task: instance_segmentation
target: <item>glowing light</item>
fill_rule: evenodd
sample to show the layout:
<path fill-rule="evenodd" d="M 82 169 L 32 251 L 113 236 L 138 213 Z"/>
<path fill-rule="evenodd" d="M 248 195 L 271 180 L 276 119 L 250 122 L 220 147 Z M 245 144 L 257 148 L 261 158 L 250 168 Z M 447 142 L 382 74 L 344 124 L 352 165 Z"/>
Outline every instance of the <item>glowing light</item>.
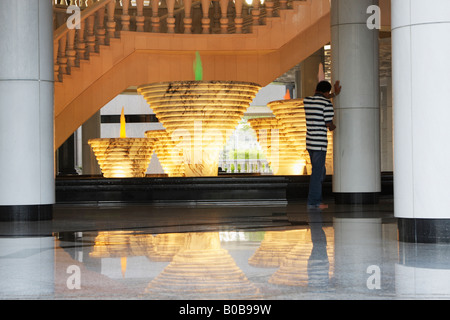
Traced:
<path fill-rule="evenodd" d="M 253 83 L 229 81 L 180 81 L 178 82 L 166 82 L 139 86 L 138 91 L 147 101 L 159 120 L 166 129 L 173 143 L 171 147 L 175 149 L 175 154 L 182 154 L 186 176 L 217 176 L 219 155 L 226 141 L 237 125 L 250 104 L 261 87 Z"/>
<path fill-rule="evenodd" d="M 106 178 L 118 178 L 141 177 L 145 177 L 145 174 L 150 163 L 153 152 L 153 139 L 145 138 L 99 138 L 97 139 L 90 139 L 88 142 L 94 153 L 98 162 L 103 175 Z"/>
<path fill-rule="evenodd" d="M 145 132 L 146 137 L 154 139 L 154 150 L 162 167 L 164 171 L 169 177 L 178 176 L 185 176 L 185 170 L 183 160 L 183 154 L 178 151 L 175 143 L 171 138 L 166 129 L 162 130 L 150 130 Z"/>
<path fill-rule="evenodd" d="M 126 125 L 124 111 L 124 107 L 123 107 L 121 112 L 120 121 L 120 138 L 126 138 Z"/>
<path fill-rule="evenodd" d="M 201 58 L 199 52 L 197 51 L 195 55 L 195 59 L 193 65 L 194 73 L 196 82 L 197 81 L 202 81 L 203 79 L 203 70 Z"/>
<path fill-rule="evenodd" d="M 121 257 L 121 269 L 122 277 L 125 278 L 125 276 L 127 265 L 127 257 L 125 256 L 126 257 Z"/>
<path fill-rule="evenodd" d="M 296 175 L 305 173 L 303 170 L 306 163 L 301 154 L 295 146 L 295 142 L 288 136 L 286 131 L 279 120 L 273 117 L 269 118 L 257 118 L 248 120 L 251 126 L 256 131 L 258 141 L 262 148 L 267 160 L 275 175 Z"/>
<path fill-rule="evenodd" d="M 124 107 L 122 109 L 120 120 L 120 138 L 100 138 L 87 140 L 96 157 L 103 175 L 106 178 L 117 178 L 144 177 L 151 160 L 153 152 L 153 147 L 154 139 L 148 138 L 126 138 Z"/>
<path fill-rule="evenodd" d="M 202 61 L 198 51 L 196 55 L 193 66 L 196 81 L 179 81 L 156 83 L 138 86 L 137 92 L 142 94 L 152 109 L 159 121 L 166 129 L 171 142 L 166 144 L 170 151 L 160 152 L 162 158 L 166 158 L 168 162 L 184 163 L 184 176 L 217 176 L 219 155 L 226 141 L 233 131 L 261 87 L 254 83 L 231 81 L 202 81 L 203 75 Z"/>
<path fill-rule="evenodd" d="M 300 161 L 294 164 L 293 169 L 295 175 L 303 175 L 306 165 L 306 160 L 300 160 Z"/>

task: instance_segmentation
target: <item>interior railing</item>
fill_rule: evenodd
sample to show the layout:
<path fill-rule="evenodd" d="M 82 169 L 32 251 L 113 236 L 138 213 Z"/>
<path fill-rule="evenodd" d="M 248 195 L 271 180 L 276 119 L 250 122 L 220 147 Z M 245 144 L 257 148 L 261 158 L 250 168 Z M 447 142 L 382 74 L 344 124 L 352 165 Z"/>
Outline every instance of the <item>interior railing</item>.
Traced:
<path fill-rule="evenodd" d="M 102 45 L 109 45 L 112 38 L 119 38 L 122 31 L 162 33 L 203 34 L 231 34 L 252 33 L 252 27 L 265 24 L 265 19 L 279 16 L 280 10 L 291 8 L 293 0 L 54 0 L 54 41 L 55 81 L 62 81 L 65 74 L 70 74 L 72 68 L 79 66 L 81 60 L 89 60 L 90 55 L 98 53 Z"/>

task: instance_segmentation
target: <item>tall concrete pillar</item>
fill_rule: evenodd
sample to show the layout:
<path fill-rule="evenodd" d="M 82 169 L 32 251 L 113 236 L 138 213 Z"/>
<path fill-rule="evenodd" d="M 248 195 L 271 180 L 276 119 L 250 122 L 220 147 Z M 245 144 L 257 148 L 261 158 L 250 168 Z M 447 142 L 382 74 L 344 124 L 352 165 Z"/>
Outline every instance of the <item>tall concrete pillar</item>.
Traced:
<path fill-rule="evenodd" d="M 52 209 L 55 199 L 54 189 L 53 104 L 53 55 L 52 0 L 15 0 L 0 2 L 0 82 L 0 220 L 43 220 L 52 218 Z"/>
<path fill-rule="evenodd" d="M 378 4 L 377 0 L 331 0 L 331 39 L 332 61 L 332 81 L 341 80 L 342 92 L 334 99 L 335 113 L 335 121 L 337 128 L 334 132 L 334 166 L 333 187 L 336 203 L 376 203 L 381 190 L 380 151 L 379 105 L 378 30 L 368 28 L 367 21 L 370 16 L 366 13 L 369 6 Z"/>
<path fill-rule="evenodd" d="M 450 33 L 450 0 L 432 0 L 428 1 L 412 0 L 393 0 L 391 4 L 392 34 L 393 107 L 394 119 L 394 191 L 395 215 L 399 220 L 400 240 L 418 242 L 450 242 L 450 212 L 449 205 L 450 185 L 450 149 L 448 148 L 450 137 L 448 122 L 450 115 L 450 104 L 447 92 L 450 87 L 450 79 L 448 75 L 450 68 L 449 50 L 450 44 L 448 40 Z"/>

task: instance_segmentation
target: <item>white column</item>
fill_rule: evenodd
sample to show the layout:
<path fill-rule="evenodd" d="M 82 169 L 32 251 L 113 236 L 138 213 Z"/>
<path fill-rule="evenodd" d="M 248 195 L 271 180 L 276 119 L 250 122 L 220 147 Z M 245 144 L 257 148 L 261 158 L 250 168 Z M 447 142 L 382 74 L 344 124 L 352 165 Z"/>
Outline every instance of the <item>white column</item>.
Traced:
<path fill-rule="evenodd" d="M 448 147 L 450 138 L 449 122 L 450 114 L 449 98 L 447 93 L 450 87 L 450 61 L 449 57 L 450 45 L 449 39 L 450 31 L 450 0 L 432 0 L 428 1 L 412 0 L 393 0 L 391 4 L 392 26 L 393 105 L 394 119 L 394 174 L 395 216 L 407 220 L 401 221 L 400 226 L 405 223 L 405 230 L 412 226 L 417 237 L 432 237 L 436 239 L 443 237 L 449 241 L 450 215 L 448 200 L 450 193 L 450 169 L 450 151 Z M 425 229 L 434 231 L 427 236 L 418 231 L 424 223 L 428 225 Z"/>
<path fill-rule="evenodd" d="M 395 266 L 394 272 L 395 278 L 395 289 L 396 297 L 401 298 L 417 298 L 424 299 L 450 296 L 450 271 L 448 267 L 448 255 L 447 250 L 448 246 L 438 246 L 436 245 L 426 246 L 419 244 L 401 243 L 399 247 L 399 257 Z"/>
<path fill-rule="evenodd" d="M 13 0 L 15 1 L 1 1 L 0 21 L 0 99 L 0 220 L 41 220 L 51 218 L 53 204 L 55 200 L 54 189 L 53 108 L 53 57 L 52 0 Z"/>
<path fill-rule="evenodd" d="M 378 194 L 381 190 L 379 117 L 378 30 L 368 28 L 367 21 L 371 15 L 366 13 L 369 6 L 378 4 L 377 0 L 331 0 L 331 23 L 332 81 L 340 80 L 342 87 L 341 93 L 334 99 L 335 111 L 335 121 L 337 128 L 334 132 L 334 166 L 333 189 L 337 203 L 372 203 L 377 201 Z"/>

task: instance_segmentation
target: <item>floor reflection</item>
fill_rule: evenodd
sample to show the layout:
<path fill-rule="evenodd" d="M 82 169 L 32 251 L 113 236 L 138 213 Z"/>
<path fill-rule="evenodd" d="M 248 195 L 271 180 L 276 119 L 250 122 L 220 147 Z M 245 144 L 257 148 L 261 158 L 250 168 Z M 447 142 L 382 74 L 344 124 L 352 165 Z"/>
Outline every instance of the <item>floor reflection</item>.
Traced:
<path fill-rule="evenodd" d="M 310 214 L 309 225 L 309 229 L 298 230 L 302 232 L 302 237 L 298 239 L 292 248 L 284 255 L 279 269 L 273 274 L 269 280 L 270 283 L 292 286 L 302 286 L 310 288 L 329 288 L 330 284 L 329 279 L 333 277 L 334 269 L 334 229 L 331 227 L 323 227 L 319 214 Z"/>
<path fill-rule="evenodd" d="M 169 265 L 154 279 L 151 281 L 145 291 L 145 295 L 154 299 L 164 299 L 182 297 L 186 299 L 252 299 L 260 297 L 259 290 L 254 284 L 250 282 L 246 276 L 236 264 L 234 260 L 227 250 L 223 249 L 220 242 L 218 232 L 207 232 L 203 233 L 186 233 L 184 244 L 180 250 L 173 258 Z"/>
<path fill-rule="evenodd" d="M 56 232 L 46 236 L 0 237 L 0 298 L 7 299 L 193 299 L 381 299 L 414 298 L 450 298 L 450 246 L 444 245 L 398 243 L 396 220 L 383 217 L 340 214 L 325 218 L 318 212 L 307 215 L 302 223 L 260 229 L 256 228 L 198 232 L 178 232 L 154 233 L 144 228 L 139 229 L 72 232 Z"/>

